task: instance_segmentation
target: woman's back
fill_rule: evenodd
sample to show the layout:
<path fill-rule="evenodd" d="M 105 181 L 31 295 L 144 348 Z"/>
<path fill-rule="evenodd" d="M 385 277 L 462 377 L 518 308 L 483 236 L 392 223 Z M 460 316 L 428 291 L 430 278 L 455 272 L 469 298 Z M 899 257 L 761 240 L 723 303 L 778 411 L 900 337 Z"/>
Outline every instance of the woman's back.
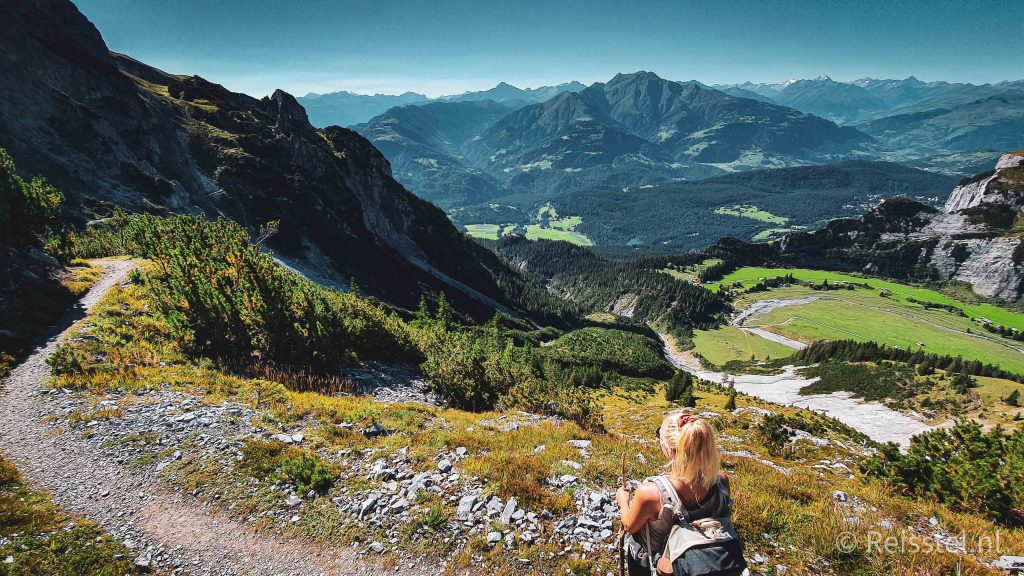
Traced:
<path fill-rule="evenodd" d="M 688 486 L 674 481 L 666 475 L 647 478 L 658 487 L 661 499 L 661 513 L 647 524 L 650 534 L 650 545 L 652 550 L 661 550 L 675 521 L 675 511 L 677 510 L 691 520 L 710 518 L 726 518 L 730 516 L 732 504 L 727 480 L 724 475 L 720 476 L 717 482 L 704 491 L 704 495 L 697 493 L 695 499 L 693 492 Z"/>

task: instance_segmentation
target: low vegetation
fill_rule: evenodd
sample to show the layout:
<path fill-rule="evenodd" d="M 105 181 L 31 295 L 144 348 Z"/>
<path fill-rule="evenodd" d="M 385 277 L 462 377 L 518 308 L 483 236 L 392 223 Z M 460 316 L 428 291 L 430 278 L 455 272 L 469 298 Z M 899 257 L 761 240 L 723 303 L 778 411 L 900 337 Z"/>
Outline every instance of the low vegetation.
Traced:
<path fill-rule="evenodd" d="M 86 291 L 98 277 L 99 271 L 83 260 L 72 260 L 63 264 L 42 251 L 53 234 L 61 228 L 59 213 L 63 195 L 41 178 L 23 179 L 16 174 L 14 162 L 0 147 L 0 269 L 4 270 L 0 277 L 0 377 L 4 376 L 28 343 L 56 320 L 74 300 Z"/>
<path fill-rule="evenodd" d="M 893 445 L 889 445 L 878 454 L 864 461 L 861 467 L 867 473 L 884 479 L 906 493 L 917 497 L 932 498 L 958 510 L 986 515 L 1003 524 L 1018 526 L 1024 523 L 1024 436 L 1024 428 L 1008 435 L 1001 427 L 985 432 L 977 422 L 961 421 L 950 429 L 940 428 L 913 438 L 909 449 L 904 455 Z"/>
<path fill-rule="evenodd" d="M 47 495 L 26 486 L 16 468 L 0 455 L 0 563 L 0 575 L 62 576 L 122 576 L 136 571 L 129 558 L 129 552 L 122 543 L 114 539 L 90 522 L 76 518 L 54 506 Z"/>

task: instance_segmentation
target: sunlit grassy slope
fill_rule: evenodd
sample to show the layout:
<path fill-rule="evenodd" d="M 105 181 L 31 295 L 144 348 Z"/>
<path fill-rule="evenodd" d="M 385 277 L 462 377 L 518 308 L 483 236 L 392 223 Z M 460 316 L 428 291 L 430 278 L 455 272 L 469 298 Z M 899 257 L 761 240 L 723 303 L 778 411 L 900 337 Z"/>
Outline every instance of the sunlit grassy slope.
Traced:
<path fill-rule="evenodd" d="M 302 429 L 307 439 L 298 450 L 330 462 L 335 482 L 327 493 L 305 502 L 302 517 L 279 528 L 289 535 L 330 545 L 372 541 L 383 536 L 382 530 L 340 513 L 331 499 L 354 491 L 383 489 L 383 481 L 345 472 L 367 456 L 390 458 L 404 450 L 416 471 L 433 471 L 438 454 L 462 447 L 468 452 L 453 471 L 482 481 L 484 496 L 517 497 L 524 508 L 553 513 L 538 544 L 488 546 L 482 533 L 463 543 L 451 536 L 464 531 L 454 514 L 458 499 L 427 496 L 413 504 L 410 525 L 396 546 L 422 554 L 447 558 L 445 574 L 464 574 L 467 570 L 497 574 L 603 574 L 614 571 L 614 555 L 607 550 L 563 549 L 544 540 L 560 519 L 577 514 L 572 495 L 582 489 L 611 493 L 618 484 L 621 458 L 625 455 L 628 477 L 637 479 L 663 471 L 663 457 L 653 432 L 664 412 L 674 407 L 664 400 L 663 383 L 600 392 L 606 432 L 586 431 L 571 423 L 549 420 L 499 433 L 488 422 L 521 420 L 525 416 L 512 412 L 474 413 L 428 405 L 379 403 L 367 397 L 292 391 L 278 384 L 226 375 L 207 363 L 192 362 L 178 350 L 161 318 L 155 315 L 142 286 L 117 287 L 78 328 L 94 337 L 69 344 L 83 349 L 87 364 L 82 374 L 60 378 L 54 385 L 76 389 L 97 401 L 113 390 L 133 390 L 125 402 L 146 402 L 150 391 L 172 389 L 195 394 L 208 403 L 241 402 L 255 406 L 268 432 Z M 719 389 L 701 385 L 696 410 L 713 421 L 721 436 L 725 467 L 732 480 L 736 525 L 746 540 L 753 573 L 891 574 L 954 573 L 959 563 L 963 574 L 997 574 L 985 564 L 1002 554 L 1022 551 L 1024 532 L 1002 528 L 1002 552 L 984 549 L 961 555 L 903 549 L 890 553 L 859 546 L 851 551 L 840 547 L 837 536 L 850 530 L 864 542 L 872 529 L 885 537 L 918 540 L 941 534 L 964 534 L 972 542 L 997 530 L 990 521 L 894 494 L 883 483 L 863 477 L 856 469 L 866 452 L 848 428 L 809 412 L 775 406 L 740 395 L 735 413 L 724 409 L 728 397 Z M 279 489 L 253 476 L 238 463 L 188 454 L 161 473 L 169 488 L 217 495 L 215 505 L 268 527 L 282 500 Z M 817 439 L 773 442 L 762 431 L 763 409 L 788 416 L 792 425 Z M 580 483 L 569 489 L 557 488 L 546 479 L 563 474 L 577 475 Z M 370 438 L 353 431 L 377 423 L 394 433 Z M 580 439 L 593 442 L 584 455 L 568 441 Z M 383 566 L 398 559 L 390 556 L 379 560 Z M 845 503 L 834 498 L 835 490 L 842 491 Z M 163 447 L 154 444 L 143 449 L 158 451 Z"/>
<path fill-rule="evenodd" d="M 864 283 L 877 290 L 886 290 L 892 294 L 893 299 L 902 302 L 908 302 L 909 298 L 945 305 L 954 306 L 962 310 L 972 319 L 986 318 L 997 324 L 1024 330 L 1024 314 L 1016 312 L 988 303 L 968 302 L 950 297 L 932 289 L 909 286 L 881 279 L 817 270 L 794 268 L 790 269 L 753 267 L 745 267 L 727 275 L 720 281 L 707 284 L 708 289 L 717 290 L 720 286 L 739 282 L 746 286 L 756 283 L 759 278 L 768 278 L 792 274 L 796 279 L 819 283 L 824 280 L 831 282 L 842 281 Z"/>

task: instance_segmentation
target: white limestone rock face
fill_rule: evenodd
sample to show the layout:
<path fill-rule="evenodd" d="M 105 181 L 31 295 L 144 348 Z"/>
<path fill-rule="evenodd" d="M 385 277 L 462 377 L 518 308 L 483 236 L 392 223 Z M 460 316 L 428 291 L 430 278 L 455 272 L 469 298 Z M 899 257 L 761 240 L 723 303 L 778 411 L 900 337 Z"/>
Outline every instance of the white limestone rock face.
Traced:
<path fill-rule="evenodd" d="M 1014 264 L 1013 253 L 1022 242 L 1021 238 L 995 238 L 987 241 L 974 241 L 970 248 L 970 255 L 958 268 L 952 278 L 971 284 L 975 292 L 981 295 L 1011 301 L 1016 300 L 1020 297 L 1022 280 L 1024 276 L 1020 267 Z"/>
<path fill-rule="evenodd" d="M 951 194 L 945 206 L 946 213 L 952 213 L 979 205 L 984 202 L 995 203 L 1005 203 L 1018 204 L 1021 199 L 1000 194 L 992 188 L 991 183 L 999 179 L 1002 171 L 1024 165 L 1024 156 L 1018 153 L 1010 153 L 1002 155 L 996 166 L 996 172 L 984 179 L 957 187 Z"/>

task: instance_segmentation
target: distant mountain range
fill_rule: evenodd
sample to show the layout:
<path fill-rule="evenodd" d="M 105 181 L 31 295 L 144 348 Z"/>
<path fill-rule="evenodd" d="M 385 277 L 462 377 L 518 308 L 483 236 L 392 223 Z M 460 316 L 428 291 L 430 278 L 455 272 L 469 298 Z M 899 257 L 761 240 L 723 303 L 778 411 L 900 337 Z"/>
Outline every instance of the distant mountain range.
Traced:
<path fill-rule="evenodd" d="M 297 99 L 307 110 L 311 124 L 318 127 L 326 127 L 331 125 L 348 126 L 366 122 L 394 107 L 412 105 L 420 105 L 432 102 L 468 102 L 488 100 L 503 104 L 512 109 L 544 101 L 565 91 L 579 91 L 585 88 L 584 84 L 574 81 L 554 86 L 544 86 L 536 88 L 521 88 L 502 82 L 488 90 L 467 92 L 456 95 L 447 95 L 432 99 L 425 95 L 413 92 L 406 92 L 400 95 L 389 95 L 383 94 L 365 95 L 344 91 L 323 94 L 311 93 Z"/>
<path fill-rule="evenodd" d="M 1015 94 L 1024 91 L 1024 81 L 1017 81 L 978 85 L 937 81 L 924 82 L 912 76 L 902 80 L 889 79 L 881 80 L 868 78 L 847 82 L 838 82 L 823 74 L 816 79 L 792 80 L 781 83 L 750 83 L 714 86 L 735 95 L 756 95 L 761 98 L 830 119 L 840 124 L 854 125 L 888 116 L 908 114 L 941 108 L 949 109 L 999 95 Z"/>
<path fill-rule="evenodd" d="M 501 112 L 500 105 L 469 107 L 465 101 L 396 108 L 353 128 L 375 143 L 393 163 L 397 176 L 420 195 L 448 209 L 510 195 L 546 196 L 555 192 L 597 186 L 635 186 L 702 177 L 758 167 L 776 167 L 834 161 L 847 156 L 857 145 L 872 141 L 865 133 L 780 105 L 732 96 L 695 82 L 675 83 L 650 72 L 617 75 L 606 83 L 596 83 L 579 92 L 565 91 L 543 102 Z"/>

